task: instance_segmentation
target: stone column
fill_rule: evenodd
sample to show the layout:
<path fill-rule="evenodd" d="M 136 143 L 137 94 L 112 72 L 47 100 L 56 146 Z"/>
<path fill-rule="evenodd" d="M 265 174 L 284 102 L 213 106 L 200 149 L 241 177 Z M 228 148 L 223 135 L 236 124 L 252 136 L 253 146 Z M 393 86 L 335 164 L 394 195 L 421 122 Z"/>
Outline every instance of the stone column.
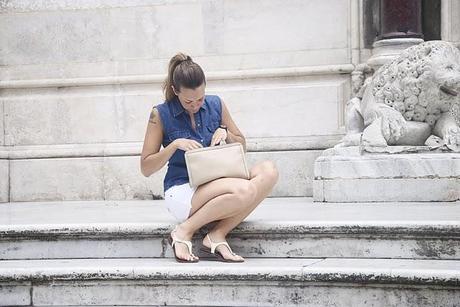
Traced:
<path fill-rule="evenodd" d="M 404 49 L 423 42 L 421 0 L 380 0 L 378 7 L 379 23 L 378 27 L 379 29 L 377 39 L 373 44 L 372 56 L 367 63 L 376 70 L 385 63 L 395 57 Z"/>
<path fill-rule="evenodd" d="M 460 47 L 460 1 L 456 0 L 442 0 L 441 5 L 441 39 L 447 41 L 453 42 L 455 44 Z"/>

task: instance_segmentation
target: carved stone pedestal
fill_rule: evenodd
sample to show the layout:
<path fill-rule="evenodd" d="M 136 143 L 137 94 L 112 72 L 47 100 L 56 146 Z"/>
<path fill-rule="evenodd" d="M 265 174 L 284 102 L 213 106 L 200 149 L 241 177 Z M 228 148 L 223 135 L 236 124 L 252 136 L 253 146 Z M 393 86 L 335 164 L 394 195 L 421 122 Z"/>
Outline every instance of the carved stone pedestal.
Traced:
<path fill-rule="evenodd" d="M 385 202 L 408 201 L 460 201 L 460 153 L 440 153 L 436 152 L 416 153 L 400 153 L 396 154 L 380 153 L 365 153 L 360 155 L 358 147 L 348 147 L 346 148 L 332 148 L 325 151 L 315 162 L 313 192 L 315 201 L 330 202 Z"/>

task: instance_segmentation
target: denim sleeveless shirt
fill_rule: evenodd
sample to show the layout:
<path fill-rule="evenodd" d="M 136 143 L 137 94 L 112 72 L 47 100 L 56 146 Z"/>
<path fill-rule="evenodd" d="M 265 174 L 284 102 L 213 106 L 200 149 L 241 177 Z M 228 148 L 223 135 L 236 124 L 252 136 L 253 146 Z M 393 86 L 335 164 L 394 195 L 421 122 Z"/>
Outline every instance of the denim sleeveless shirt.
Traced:
<path fill-rule="evenodd" d="M 162 144 L 164 148 L 177 138 L 186 138 L 195 140 L 200 143 L 205 147 L 210 146 L 212 136 L 221 123 L 222 115 L 222 107 L 220 98 L 216 95 L 205 95 L 204 102 L 200 109 L 194 115 L 196 131 L 192 128 L 190 116 L 182 106 L 177 96 L 173 99 L 162 103 L 155 106 L 158 110 L 163 128 L 163 137 Z M 164 179 L 164 191 L 175 185 L 179 185 L 189 182 L 189 179 L 186 167 L 184 151 L 178 148 L 175 153 L 170 158 L 168 164 L 167 172 Z"/>

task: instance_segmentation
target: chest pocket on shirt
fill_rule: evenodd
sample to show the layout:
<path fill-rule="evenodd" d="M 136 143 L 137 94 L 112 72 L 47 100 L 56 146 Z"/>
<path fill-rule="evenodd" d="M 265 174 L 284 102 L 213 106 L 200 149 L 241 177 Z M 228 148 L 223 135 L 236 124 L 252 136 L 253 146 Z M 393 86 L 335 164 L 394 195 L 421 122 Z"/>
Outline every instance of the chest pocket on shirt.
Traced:
<path fill-rule="evenodd" d="M 168 140 L 171 142 L 175 140 L 175 139 L 182 138 L 189 138 L 191 137 L 191 133 L 189 131 L 185 130 L 177 130 L 170 132 L 168 135 Z"/>
<path fill-rule="evenodd" d="M 207 126 L 207 128 L 209 132 L 214 133 L 216 130 L 220 125 L 219 121 L 216 121 L 214 120 L 209 123 L 211 124 Z"/>

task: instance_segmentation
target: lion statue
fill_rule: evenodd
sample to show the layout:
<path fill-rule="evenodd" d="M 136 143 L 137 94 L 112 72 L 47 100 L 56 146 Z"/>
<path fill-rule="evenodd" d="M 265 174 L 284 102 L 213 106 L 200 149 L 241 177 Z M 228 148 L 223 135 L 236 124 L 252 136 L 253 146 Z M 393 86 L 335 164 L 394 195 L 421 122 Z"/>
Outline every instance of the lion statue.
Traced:
<path fill-rule="evenodd" d="M 428 41 L 406 49 L 396 58 L 379 68 L 372 77 L 367 78 L 364 82 L 364 72 L 369 73 L 369 68 L 362 65 L 356 68 L 362 71 L 361 75 L 355 73 L 359 78 L 353 78 L 353 85 L 356 96 L 347 103 L 346 116 L 346 122 L 347 134 L 337 146 L 367 145 L 374 146 L 401 145 L 423 146 L 428 138 L 433 135 L 439 137 L 445 143 L 458 149 L 460 144 L 460 106 L 458 92 L 460 88 L 460 50 L 451 43 L 443 41 Z"/>

